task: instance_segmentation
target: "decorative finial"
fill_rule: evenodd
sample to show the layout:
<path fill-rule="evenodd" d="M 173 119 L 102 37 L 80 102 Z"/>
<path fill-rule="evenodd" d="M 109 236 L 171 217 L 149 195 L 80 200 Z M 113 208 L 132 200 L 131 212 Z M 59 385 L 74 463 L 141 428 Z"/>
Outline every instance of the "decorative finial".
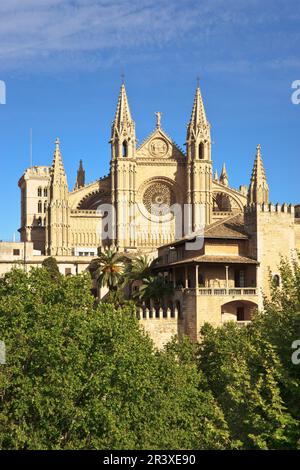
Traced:
<path fill-rule="evenodd" d="M 123 71 L 121 75 L 121 80 L 123 86 L 125 83 L 125 75 Z"/>
<path fill-rule="evenodd" d="M 200 86 L 200 78 L 198 75 L 196 78 L 197 88 L 201 87 Z"/>
<path fill-rule="evenodd" d="M 56 138 L 55 145 L 56 143 L 56 148 L 59 148 L 60 142 L 59 138 Z"/>
<path fill-rule="evenodd" d="M 260 153 L 261 149 L 261 145 L 259 143 L 256 148 L 259 153 Z"/>
<path fill-rule="evenodd" d="M 159 129 L 160 129 L 161 125 L 161 118 L 162 114 L 161 112 L 157 112 L 155 113 L 156 117 L 156 128 Z"/>

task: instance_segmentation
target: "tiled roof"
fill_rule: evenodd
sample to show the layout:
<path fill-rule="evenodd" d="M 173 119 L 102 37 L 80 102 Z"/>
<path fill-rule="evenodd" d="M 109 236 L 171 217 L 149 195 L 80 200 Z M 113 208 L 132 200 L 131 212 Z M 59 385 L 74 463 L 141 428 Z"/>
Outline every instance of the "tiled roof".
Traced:
<path fill-rule="evenodd" d="M 235 214 L 237 215 L 232 215 L 226 219 L 220 220 L 213 223 L 208 226 L 204 229 L 204 239 L 247 239 L 249 238 L 244 228 L 244 219 L 243 214 Z M 164 247 L 170 246 L 174 246 L 179 245 L 187 241 L 192 241 L 197 237 L 193 236 L 194 237 L 185 237 L 172 243 L 165 244 Z M 201 234 L 198 235 L 201 237 Z"/>
<path fill-rule="evenodd" d="M 231 217 L 222 221 L 218 221 L 212 224 L 205 228 L 204 233 L 205 238 L 224 238 L 247 239 L 248 237 L 245 231 L 244 226 L 244 219 L 242 214 L 238 214 Z"/>
<path fill-rule="evenodd" d="M 254 259 L 242 256 L 210 255 L 203 255 L 197 257 L 189 258 L 174 262 L 162 265 L 158 265 L 154 268 L 160 268 L 164 266 L 172 267 L 173 266 L 178 266 L 186 264 L 195 263 L 193 264 L 202 263 L 217 263 L 240 264 L 249 264 L 258 265 L 259 263 Z"/>

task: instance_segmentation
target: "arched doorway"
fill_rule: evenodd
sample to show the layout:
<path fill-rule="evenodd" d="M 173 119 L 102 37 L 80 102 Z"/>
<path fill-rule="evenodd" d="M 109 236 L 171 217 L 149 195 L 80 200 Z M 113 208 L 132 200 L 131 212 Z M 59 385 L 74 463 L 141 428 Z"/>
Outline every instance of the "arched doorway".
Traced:
<path fill-rule="evenodd" d="M 222 323 L 229 321 L 240 322 L 247 322 L 251 321 L 253 313 L 257 310 L 258 306 L 255 302 L 250 301 L 246 300 L 234 300 L 236 301 L 227 302 L 221 306 L 221 315 Z"/>

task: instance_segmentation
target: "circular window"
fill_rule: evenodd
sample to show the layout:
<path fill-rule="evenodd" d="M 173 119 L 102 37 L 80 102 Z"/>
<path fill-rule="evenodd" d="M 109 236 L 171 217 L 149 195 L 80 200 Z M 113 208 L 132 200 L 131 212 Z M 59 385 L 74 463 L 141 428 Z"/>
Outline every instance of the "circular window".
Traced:
<path fill-rule="evenodd" d="M 149 186 L 145 191 L 143 197 L 143 203 L 148 212 L 153 215 L 160 216 L 166 215 L 170 213 L 170 208 L 174 202 L 174 196 L 172 191 L 168 185 L 161 182 L 157 182 Z"/>

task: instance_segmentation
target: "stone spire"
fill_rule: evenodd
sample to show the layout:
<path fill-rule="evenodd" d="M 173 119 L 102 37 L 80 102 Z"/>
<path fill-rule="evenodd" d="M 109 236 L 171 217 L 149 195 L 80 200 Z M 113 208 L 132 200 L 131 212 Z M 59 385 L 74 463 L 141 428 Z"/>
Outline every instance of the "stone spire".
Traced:
<path fill-rule="evenodd" d="M 219 182 L 219 179 L 217 170 L 215 170 L 214 176 L 214 180 L 215 182 Z"/>
<path fill-rule="evenodd" d="M 60 142 L 58 137 L 55 142 L 55 149 L 52 166 L 50 174 L 51 174 L 50 185 L 50 190 L 51 200 L 64 200 L 68 193 L 68 186 L 67 179 L 64 167 L 60 150 Z"/>
<path fill-rule="evenodd" d="M 114 122 L 114 126 L 120 129 L 125 125 L 131 123 L 132 119 L 126 91 L 125 85 L 126 84 L 122 83 L 119 95 L 116 112 Z"/>
<path fill-rule="evenodd" d="M 75 189 L 80 189 L 80 188 L 85 186 L 85 171 L 83 167 L 83 163 L 81 158 L 80 160 L 79 165 L 79 167 L 77 171 L 77 177 L 75 187 Z"/>
<path fill-rule="evenodd" d="M 69 194 L 66 174 L 64 168 L 60 148 L 60 144 L 59 139 L 56 139 L 54 156 L 51 170 L 50 187 L 46 218 L 46 254 L 56 256 L 66 255 L 70 254 L 69 241 L 70 216 L 69 199 Z"/>
<path fill-rule="evenodd" d="M 199 132 L 199 131 L 203 131 L 209 128 L 209 124 L 207 120 L 205 110 L 201 93 L 199 85 L 198 87 L 197 85 L 194 101 L 191 117 L 190 121 L 188 125 L 187 136 L 187 141 L 190 138 L 196 138 Z"/>
<path fill-rule="evenodd" d="M 197 86 L 190 120 L 187 129 L 186 143 L 188 160 L 211 160 L 211 146 L 210 125 L 207 119 L 200 88 L 201 87 Z"/>
<path fill-rule="evenodd" d="M 66 176 L 62 160 L 62 158 L 60 150 L 60 141 L 58 137 L 55 142 L 55 149 L 52 166 L 52 180 L 58 182 L 62 183 L 66 183 Z"/>
<path fill-rule="evenodd" d="M 132 118 L 128 101 L 126 91 L 125 85 L 126 84 L 122 83 L 119 95 L 115 117 L 112 126 L 110 143 L 112 144 L 112 159 L 117 158 L 126 157 L 130 158 L 134 157 L 135 151 L 136 140 L 135 135 L 135 124 Z"/>
<path fill-rule="evenodd" d="M 248 192 L 248 204 L 253 204 L 251 203 L 258 204 L 269 203 L 269 189 L 267 181 L 261 153 L 261 147 L 259 143 L 256 149 L 256 156 L 252 172 L 250 184 Z"/>
<path fill-rule="evenodd" d="M 228 176 L 225 164 L 224 162 L 222 169 L 222 171 L 220 177 L 220 183 L 227 187 L 228 187 L 229 179 L 228 181 Z"/>
<path fill-rule="evenodd" d="M 187 159 L 187 202 L 192 205 L 191 215 L 189 219 L 189 224 L 193 232 L 198 232 L 202 227 L 210 224 L 212 220 L 212 209 L 213 205 L 212 190 L 212 171 L 211 148 L 210 123 L 207 120 L 199 85 L 197 86 L 190 120 L 187 129 L 186 147 Z"/>

